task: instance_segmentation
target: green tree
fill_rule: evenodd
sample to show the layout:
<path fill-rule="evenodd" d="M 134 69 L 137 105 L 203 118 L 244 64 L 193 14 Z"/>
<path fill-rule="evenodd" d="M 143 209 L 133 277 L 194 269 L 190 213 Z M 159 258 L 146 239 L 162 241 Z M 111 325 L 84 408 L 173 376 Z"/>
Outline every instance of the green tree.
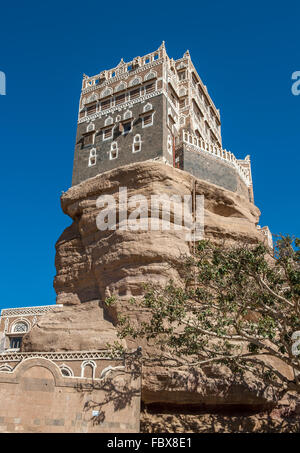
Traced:
<path fill-rule="evenodd" d="M 130 337 L 136 340 L 144 338 L 157 344 L 157 359 L 174 361 L 177 367 L 203 367 L 216 362 L 228 366 L 235 374 L 250 371 L 284 391 L 293 390 L 300 393 L 300 350 L 297 345 L 295 332 L 300 329 L 300 312 L 299 297 L 300 293 L 299 240 L 286 236 L 279 236 L 273 251 L 262 244 L 228 246 L 217 244 L 204 240 L 198 243 L 195 253 L 183 260 L 182 269 L 184 277 L 184 285 L 178 286 L 172 280 L 164 287 L 151 285 L 145 286 L 145 294 L 142 300 L 132 299 L 131 303 L 145 311 L 145 320 L 138 326 L 132 323 L 131 318 L 123 315 L 119 317 L 119 334 L 121 338 Z M 293 371 L 293 379 L 286 378 L 273 363 L 279 360 Z M 153 356 L 148 360 L 154 360 Z"/>

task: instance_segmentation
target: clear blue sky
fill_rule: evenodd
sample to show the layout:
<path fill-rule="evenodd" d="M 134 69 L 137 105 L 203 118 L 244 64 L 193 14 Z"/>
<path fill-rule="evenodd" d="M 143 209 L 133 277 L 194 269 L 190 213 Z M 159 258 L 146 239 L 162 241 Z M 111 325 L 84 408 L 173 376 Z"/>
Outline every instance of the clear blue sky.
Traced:
<path fill-rule="evenodd" d="M 77 1 L 67 2 L 54 0 L 50 2 L 20 1 L 2 3 L 0 23 L 0 70 L 7 74 L 7 96 L 0 96 L 1 201 L 1 291 L 0 308 L 55 303 L 55 293 L 52 286 L 54 274 L 55 242 L 64 229 L 72 222 L 61 212 L 59 194 L 71 185 L 72 167 L 78 105 L 81 87 L 82 73 L 92 75 L 117 65 L 122 57 L 126 61 L 157 49 L 164 39 L 169 57 L 180 58 L 188 48 L 194 63 L 217 107 L 221 109 L 223 145 L 239 158 L 251 154 L 254 185 L 255 203 L 262 210 L 261 225 L 268 225 L 273 233 L 300 234 L 298 209 L 299 193 L 299 155 L 300 97 L 291 95 L 291 74 L 300 69 L 299 25 L 300 15 L 299 1 L 274 2 L 270 1 L 188 1 L 115 2 Z"/>

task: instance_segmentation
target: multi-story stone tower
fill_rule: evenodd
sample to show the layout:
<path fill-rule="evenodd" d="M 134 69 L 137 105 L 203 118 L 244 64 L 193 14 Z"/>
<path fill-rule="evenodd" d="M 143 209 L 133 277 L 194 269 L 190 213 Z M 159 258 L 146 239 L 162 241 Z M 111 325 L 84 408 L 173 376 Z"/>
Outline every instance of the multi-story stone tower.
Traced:
<path fill-rule="evenodd" d="M 157 51 L 142 57 L 137 57 L 128 63 L 121 60 L 117 67 L 103 71 L 98 75 L 91 77 L 84 75 L 80 100 L 73 174 L 73 185 L 108 170 L 128 164 L 151 159 L 160 160 L 189 172 L 197 177 L 243 195 L 253 201 L 253 197 L 250 160 L 248 155 L 244 160 L 239 160 L 230 152 L 222 149 L 220 112 L 215 106 L 199 76 L 192 62 L 188 51 L 178 60 L 169 59 L 163 42 Z"/>

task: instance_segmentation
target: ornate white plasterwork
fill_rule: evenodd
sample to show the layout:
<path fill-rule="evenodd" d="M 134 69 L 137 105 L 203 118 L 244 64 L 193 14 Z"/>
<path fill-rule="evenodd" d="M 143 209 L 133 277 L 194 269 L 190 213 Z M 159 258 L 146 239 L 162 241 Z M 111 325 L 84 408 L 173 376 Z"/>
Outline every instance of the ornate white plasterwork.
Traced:
<path fill-rule="evenodd" d="M 127 88 L 127 83 L 123 81 L 113 90 L 116 92 L 122 91 L 123 90 Z"/>
<path fill-rule="evenodd" d="M 105 110 L 106 111 L 101 111 L 79 119 L 78 120 L 78 124 L 85 123 L 83 122 L 89 121 L 93 121 L 97 118 L 102 118 L 100 117 L 105 116 L 108 114 L 114 114 L 114 112 L 118 111 L 125 110 L 132 107 L 135 104 L 144 102 L 149 99 L 159 95 L 164 94 L 170 102 L 171 102 L 165 90 L 164 89 L 160 89 L 148 94 L 143 95 L 136 99 L 130 100 L 118 105 Z"/>
<path fill-rule="evenodd" d="M 102 98 L 106 97 L 112 94 L 113 92 L 112 88 L 108 87 L 106 88 L 101 92 L 100 97 L 101 98 Z"/>
<path fill-rule="evenodd" d="M 108 80 L 107 80 L 101 84 L 101 88 L 108 85 L 135 75 L 145 71 L 147 69 L 149 69 L 156 66 L 160 64 L 164 61 L 164 58 L 161 58 L 138 68 L 133 71 L 127 72 L 119 76 L 117 76 Z M 94 85 L 86 88 L 82 90 L 82 95 L 83 95 L 89 92 L 99 89 L 99 85 Z M 96 77 L 98 76 L 93 76 Z"/>
<path fill-rule="evenodd" d="M 144 80 L 145 81 L 147 81 L 152 79 L 157 78 L 157 72 L 155 71 L 151 71 L 145 75 Z"/>
<path fill-rule="evenodd" d="M 14 316 L 31 315 L 41 315 L 48 312 L 54 311 L 58 308 L 62 308 L 62 305 L 49 305 L 47 306 L 26 307 L 14 308 L 2 309 L 1 313 L 1 317 L 10 317 Z"/>
<path fill-rule="evenodd" d="M 119 355 L 115 352 L 107 350 L 100 351 L 81 351 L 59 352 L 5 352 L 0 354 L 0 362 L 20 362 L 23 360 L 33 358 L 43 358 L 54 361 L 62 361 L 95 360 L 121 360 L 123 357 Z"/>

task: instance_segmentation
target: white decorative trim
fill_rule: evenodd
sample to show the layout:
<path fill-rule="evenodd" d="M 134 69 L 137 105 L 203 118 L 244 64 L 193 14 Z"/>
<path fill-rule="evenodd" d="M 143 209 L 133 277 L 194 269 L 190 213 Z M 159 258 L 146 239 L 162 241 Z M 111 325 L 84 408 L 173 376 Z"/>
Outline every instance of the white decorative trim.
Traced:
<path fill-rule="evenodd" d="M 30 329 L 30 323 L 27 319 L 21 318 L 16 320 L 12 323 L 12 324 L 10 328 L 10 333 L 22 334 L 28 332 Z M 16 331 L 15 329 L 17 325 L 19 325 L 22 324 L 26 326 L 26 330 L 20 331 Z"/>
<path fill-rule="evenodd" d="M 147 100 L 157 96 L 163 94 L 165 95 L 169 102 L 171 102 L 166 93 L 165 90 L 161 89 L 142 96 L 138 98 L 127 101 L 122 104 L 112 107 L 103 111 L 98 112 L 85 117 L 81 118 L 78 119 L 78 124 L 80 124 L 89 121 L 93 121 L 96 119 L 108 114 L 113 114 L 117 111 L 124 110 L 130 108 L 132 108 L 134 104 L 141 103 L 147 101 Z"/>
<path fill-rule="evenodd" d="M 0 366 L 0 372 L 13 372 L 13 368 L 9 365 L 6 363 Z"/>
<path fill-rule="evenodd" d="M 145 75 L 144 80 L 145 81 L 151 80 L 157 78 L 157 72 L 152 70 L 150 72 Z"/>
<path fill-rule="evenodd" d="M 63 363 L 64 364 L 59 365 L 60 370 L 63 377 L 74 377 L 74 374 L 72 369 L 68 366 Z M 64 375 L 63 372 L 64 370 L 68 372 L 69 373 L 68 376 Z"/>
<path fill-rule="evenodd" d="M 142 78 L 138 76 L 130 80 L 129 85 L 129 87 L 132 87 L 138 85 L 142 83 Z"/>
<path fill-rule="evenodd" d="M 123 81 L 116 87 L 115 86 L 114 92 L 118 92 L 123 90 L 127 88 L 127 83 Z"/>
<path fill-rule="evenodd" d="M 151 103 L 147 103 L 143 108 L 143 112 L 146 112 L 150 110 L 151 112 L 152 108 L 153 108 Z"/>
<path fill-rule="evenodd" d="M 113 118 L 110 116 L 106 118 L 105 121 L 104 125 L 107 126 L 109 126 L 113 124 Z"/>
<path fill-rule="evenodd" d="M 145 71 L 145 69 L 149 69 L 158 65 L 162 64 L 164 60 L 165 59 L 161 58 L 148 64 L 142 66 L 138 68 L 133 71 L 127 72 L 116 77 L 112 79 L 108 79 L 103 82 L 100 86 L 100 88 L 102 88 L 117 81 L 123 80 L 128 78 Z M 99 89 L 99 85 L 94 85 L 86 88 L 82 89 L 82 95 L 83 95 L 92 91 Z M 97 78 L 99 76 L 97 75 L 93 77 Z"/>
<path fill-rule="evenodd" d="M 92 148 L 90 151 L 89 157 L 88 166 L 89 167 L 95 166 L 97 162 L 97 157 L 96 148 Z"/>
<path fill-rule="evenodd" d="M 35 307 L 22 307 L 14 308 L 2 309 L 1 313 L 1 317 L 9 317 L 25 315 L 41 315 L 48 312 L 55 311 L 56 308 L 60 308 L 64 306 L 60 304 L 58 305 L 37 306 Z"/>
<path fill-rule="evenodd" d="M 14 352 L 16 351 L 9 352 L 5 352 L 0 354 L 0 362 L 20 362 L 23 360 L 34 358 L 43 358 L 54 361 L 60 361 L 97 360 L 121 360 L 123 357 L 114 352 L 107 350 L 103 350 L 101 351 L 82 351 L 60 352 Z"/>
<path fill-rule="evenodd" d="M 87 126 L 86 131 L 89 132 L 94 131 L 95 129 L 95 124 L 92 122 L 90 122 Z"/>
<path fill-rule="evenodd" d="M 102 141 L 104 141 L 111 140 L 113 137 L 114 130 L 114 126 L 112 127 L 113 126 L 109 126 L 105 129 L 103 129 L 102 134 Z M 107 137 L 105 137 L 105 130 L 109 129 L 110 127 L 111 129 L 111 135 Z"/>
<path fill-rule="evenodd" d="M 141 135 L 140 134 L 136 134 L 134 137 L 132 145 L 132 153 L 136 153 L 141 151 L 142 143 L 141 139 Z M 136 151 L 135 146 L 136 145 L 137 145 L 138 143 L 139 147 Z"/>
<path fill-rule="evenodd" d="M 101 98 L 103 98 L 108 96 L 112 94 L 113 94 L 113 92 L 112 88 L 108 87 L 107 87 L 101 92 L 100 97 Z"/>
<path fill-rule="evenodd" d="M 91 95 L 87 97 L 82 99 L 82 105 L 84 105 L 90 103 L 94 101 L 96 101 L 100 98 L 99 97 L 98 93 L 92 93 Z"/>
<path fill-rule="evenodd" d="M 105 368 L 101 371 L 100 378 L 101 379 L 103 379 L 107 377 L 110 373 L 114 371 L 125 370 L 125 366 L 114 366 L 109 365 L 109 366 Z"/>
<path fill-rule="evenodd" d="M 142 128 L 144 128 L 149 127 L 153 125 L 154 111 L 153 113 L 149 113 L 150 116 L 151 114 L 151 122 L 147 124 L 144 123 L 146 122 L 144 122 L 147 115 L 144 115 L 142 118 Z"/>
<path fill-rule="evenodd" d="M 231 166 L 235 168 L 239 175 L 246 185 L 247 187 L 251 186 L 251 183 L 249 170 L 241 166 L 236 158 L 233 153 L 206 142 L 202 139 L 200 139 L 196 136 L 185 131 L 183 131 L 183 135 L 181 141 L 187 149 L 192 149 L 196 151 L 207 153 L 216 159 L 219 159 Z"/>
<path fill-rule="evenodd" d="M 97 367 L 96 363 L 92 360 L 87 360 L 83 362 L 82 361 L 81 368 L 81 378 L 85 378 L 84 373 L 85 367 L 87 366 L 91 366 L 93 370 L 92 374 L 93 373 L 92 377 L 94 380 L 95 376 L 95 371 Z"/>
<path fill-rule="evenodd" d="M 128 110 L 123 114 L 123 118 L 124 120 L 131 119 L 132 117 L 132 111 Z"/>
<path fill-rule="evenodd" d="M 117 142 L 112 142 L 111 144 L 111 148 L 109 154 L 109 158 L 110 160 L 114 160 L 118 158 L 118 146 Z M 115 153 L 115 157 L 114 155 Z"/>

